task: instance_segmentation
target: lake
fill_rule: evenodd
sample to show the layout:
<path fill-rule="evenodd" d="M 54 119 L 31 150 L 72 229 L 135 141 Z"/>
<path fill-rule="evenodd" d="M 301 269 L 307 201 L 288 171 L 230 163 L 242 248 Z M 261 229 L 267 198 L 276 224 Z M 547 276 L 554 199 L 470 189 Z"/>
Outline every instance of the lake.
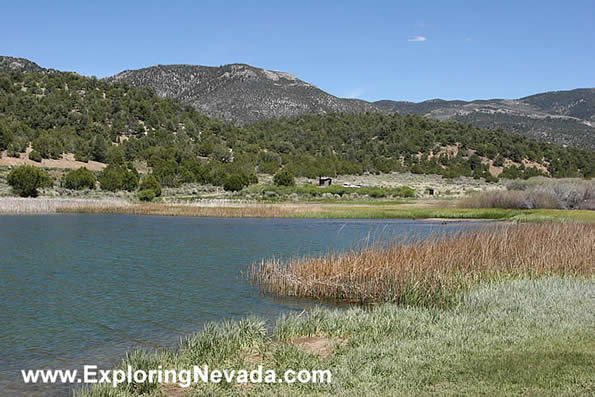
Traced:
<path fill-rule="evenodd" d="M 447 233 L 480 226 L 472 223 L 441 223 L 406 220 L 347 220 L 196 218 L 119 215 L 36 215 L 32 216 L 0 216 L 0 376 L 0 395 L 66 395 L 69 391 L 63 387 L 23 385 L 19 369 L 53 368 L 81 368 L 83 364 L 95 364 L 107 369 L 119 361 L 128 349 L 176 346 L 181 336 L 200 330 L 205 322 L 244 317 L 252 313 L 273 323 L 279 313 L 303 310 L 318 303 L 306 300 L 284 299 L 263 296 L 240 276 L 250 263 L 272 257 L 286 258 L 307 254 L 315 255 L 360 246 L 371 240 L 384 241 L 412 234 L 426 236 L 431 233 Z"/>

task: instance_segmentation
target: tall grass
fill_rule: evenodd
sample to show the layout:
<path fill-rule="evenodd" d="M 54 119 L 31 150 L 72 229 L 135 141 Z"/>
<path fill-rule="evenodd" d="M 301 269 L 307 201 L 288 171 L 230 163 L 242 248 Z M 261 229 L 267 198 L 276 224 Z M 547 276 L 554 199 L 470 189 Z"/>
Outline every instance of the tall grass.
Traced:
<path fill-rule="evenodd" d="M 63 213 L 103 213 L 145 215 L 212 217 L 247 217 L 274 218 L 298 216 L 306 212 L 306 207 L 302 205 L 282 204 L 277 205 L 265 204 L 257 204 L 245 202 L 228 202 L 221 200 L 207 200 L 195 203 L 180 204 L 176 203 L 134 203 L 120 199 L 105 199 L 101 200 L 89 199 L 41 198 L 23 198 L 1 197 L 0 202 L 0 214 L 40 214 Z M 314 210 L 319 207 L 310 205 L 307 210 Z"/>
<path fill-rule="evenodd" d="M 595 182 L 578 179 L 571 179 L 553 180 L 546 178 L 532 178 L 527 181 L 513 181 L 507 185 L 507 191 L 489 191 L 476 194 L 459 201 L 458 206 L 464 208 L 493 208 L 516 209 L 595 209 Z"/>
<path fill-rule="evenodd" d="M 593 316 L 592 299 L 595 281 L 567 278 L 547 278 L 538 280 L 517 280 L 483 286 L 468 292 L 456 308 L 444 310 L 438 308 L 412 307 L 384 304 L 368 308 L 353 306 L 346 309 L 317 308 L 311 311 L 283 315 L 276 323 L 272 335 L 266 335 L 263 322 L 253 319 L 208 325 L 199 333 L 182 339 L 178 349 L 154 353 L 136 352 L 129 354 L 117 368 L 122 369 L 129 365 L 134 369 L 187 369 L 193 365 L 222 369 L 255 368 L 259 365 L 282 373 L 288 369 L 330 369 L 334 380 L 331 385 L 286 383 L 235 385 L 225 383 L 197 383 L 186 389 L 154 384 L 95 385 L 73 393 L 76 397 L 179 396 L 298 396 L 477 395 L 509 396 L 514 395 L 548 396 L 592 395 L 595 366 L 593 347 Z M 299 347 L 303 338 L 329 342 L 329 355 Z"/>
<path fill-rule="evenodd" d="M 352 219 L 406 218 L 411 219 L 436 218 L 463 219 L 495 219 L 525 222 L 570 221 L 595 222 L 595 211 L 579 210 L 570 211 L 558 210 L 521 210 L 494 208 L 443 208 L 436 206 L 384 203 L 380 205 L 357 204 L 285 203 L 268 204 L 248 202 L 236 202 L 220 200 L 205 200 L 189 203 L 135 203 L 122 199 L 112 198 L 108 199 L 24 198 L 0 197 L 0 214 L 37 214 L 60 213 L 97 213 L 166 216 L 207 217 L 295 218 Z"/>
<path fill-rule="evenodd" d="M 297 216 L 305 211 L 301 206 L 283 205 L 259 205 L 225 206 L 216 207 L 210 205 L 204 206 L 200 204 L 178 204 L 156 203 L 150 203 L 148 204 L 136 204 L 125 206 L 116 206 L 104 208 L 96 206 L 64 207 L 59 209 L 58 212 L 73 213 L 119 213 L 139 215 L 179 216 L 196 217 L 227 217 L 276 218 Z"/>
<path fill-rule="evenodd" d="M 78 211 L 87 208 L 99 212 L 114 208 L 118 208 L 123 209 L 132 206 L 128 201 L 119 199 L 107 199 L 103 200 L 95 199 L 68 199 L 62 198 L 58 199 L 50 198 L 28 198 L 2 197 L 0 200 L 0 214 L 45 214 L 50 213 Z"/>
<path fill-rule="evenodd" d="M 578 275 L 592 275 L 595 267 L 595 225 L 583 224 L 549 224 L 503 225 L 474 232 L 461 232 L 448 237 L 435 236 L 422 241 L 403 243 L 395 243 L 388 247 L 374 246 L 358 251 L 354 250 L 345 254 L 332 254 L 321 257 L 304 257 L 285 262 L 273 259 L 260 262 L 251 266 L 248 272 L 248 278 L 264 292 L 277 295 L 339 300 L 366 303 L 391 302 L 395 303 L 443 306 L 453 302 L 464 291 L 481 281 L 515 278 L 528 278 L 555 275 L 571 276 Z"/>

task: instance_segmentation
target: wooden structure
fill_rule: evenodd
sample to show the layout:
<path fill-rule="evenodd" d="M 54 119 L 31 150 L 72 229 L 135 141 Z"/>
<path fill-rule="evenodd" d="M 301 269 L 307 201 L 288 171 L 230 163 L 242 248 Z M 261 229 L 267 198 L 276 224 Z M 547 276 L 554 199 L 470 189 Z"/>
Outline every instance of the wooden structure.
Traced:
<path fill-rule="evenodd" d="M 332 182 L 332 178 L 328 177 L 319 177 L 319 185 L 320 187 L 327 186 L 331 186 Z"/>

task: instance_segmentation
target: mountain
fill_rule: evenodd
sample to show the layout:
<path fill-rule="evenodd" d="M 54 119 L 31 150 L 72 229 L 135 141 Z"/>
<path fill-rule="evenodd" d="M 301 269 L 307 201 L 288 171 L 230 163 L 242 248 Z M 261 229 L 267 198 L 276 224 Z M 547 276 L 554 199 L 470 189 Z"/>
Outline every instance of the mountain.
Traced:
<path fill-rule="evenodd" d="M 543 141 L 581 148 L 595 149 L 595 89 L 591 88 L 541 93 L 514 100 L 496 99 L 467 101 L 434 99 L 418 103 L 401 101 L 383 100 L 372 103 L 360 100 L 335 97 L 288 73 L 266 70 L 243 64 L 232 64 L 219 67 L 187 65 L 161 65 L 135 70 L 128 70 L 103 80 L 110 82 L 123 82 L 134 88 L 152 88 L 159 97 L 179 100 L 183 103 L 193 105 L 201 112 L 209 116 L 244 125 L 266 120 L 310 114 L 378 112 L 383 113 L 416 114 L 440 120 L 454 120 L 482 128 L 517 132 Z M 51 71 L 23 58 L 0 57 L 0 71 L 46 72 Z"/>
<path fill-rule="evenodd" d="M 453 119 L 465 123 L 469 123 L 477 127 L 493 129 L 500 128 L 521 133 L 539 139 L 560 144 L 595 149 L 595 89 L 588 88 L 565 91 L 557 91 L 538 94 L 514 100 L 498 99 L 467 101 L 448 101 L 437 99 L 417 103 L 385 100 L 375 102 L 375 105 L 387 111 L 405 114 L 416 114 L 441 120 Z"/>
<path fill-rule="evenodd" d="M 161 97 L 178 99 L 185 103 L 194 105 L 199 110 L 210 116 L 241 124 L 246 124 L 262 120 L 306 114 L 375 112 L 382 111 L 372 103 L 359 100 L 338 98 L 323 91 L 313 85 L 303 81 L 288 73 L 262 69 L 243 64 L 232 64 L 219 67 L 184 65 L 159 65 L 137 70 L 128 70 L 106 79 L 111 82 L 116 81 L 124 82 L 133 87 L 150 87 Z"/>
<path fill-rule="evenodd" d="M 48 70 L 41 67 L 35 63 L 26 59 L 6 56 L 0 56 L 0 71 L 5 71 L 9 72 L 13 71 L 20 72 L 42 72 Z"/>
<path fill-rule="evenodd" d="M 276 174 L 281 168 L 298 176 L 314 178 L 320 175 L 379 173 L 402 171 L 442 175 L 446 177 L 471 176 L 493 181 L 495 177 L 516 178 L 546 174 L 556 177 L 595 176 L 595 151 L 555 145 L 517 134 L 478 128 L 451 120 L 443 121 L 420 116 L 373 112 L 314 114 L 275 118 L 243 126 L 208 117 L 191 105 L 157 95 L 155 90 L 63 72 L 24 73 L 0 71 L 0 162 L 9 165 L 17 158 L 39 165 L 41 159 L 62 160 L 67 156 L 81 162 L 93 161 L 131 168 L 135 164 L 150 168 L 163 186 L 175 186 L 190 182 L 223 186 L 232 176 L 244 184 L 256 182 L 256 173 Z"/>

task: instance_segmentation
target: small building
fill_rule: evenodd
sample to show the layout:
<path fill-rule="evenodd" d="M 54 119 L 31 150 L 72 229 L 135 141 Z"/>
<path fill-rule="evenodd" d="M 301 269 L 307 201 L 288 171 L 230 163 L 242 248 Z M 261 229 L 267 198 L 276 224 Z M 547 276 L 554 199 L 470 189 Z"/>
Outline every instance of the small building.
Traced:
<path fill-rule="evenodd" d="M 319 177 L 319 185 L 320 187 L 327 186 L 331 186 L 332 182 L 332 178 L 328 177 Z"/>

